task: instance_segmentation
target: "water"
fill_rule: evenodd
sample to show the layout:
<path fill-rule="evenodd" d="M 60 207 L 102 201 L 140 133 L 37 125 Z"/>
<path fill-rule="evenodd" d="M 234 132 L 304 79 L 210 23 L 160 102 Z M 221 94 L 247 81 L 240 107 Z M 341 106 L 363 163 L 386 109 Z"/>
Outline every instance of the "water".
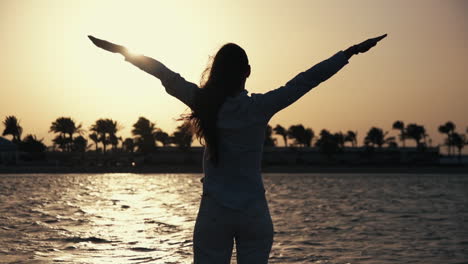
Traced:
<path fill-rule="evenodd" d="M 266 174 L 265 185 L 275 228 L 275 238 L 270 263 L 468 263 L 468 177 L 461 175 L 424 175 L 378 174 L 374 175 L 332 174 Z M 40 174 L 36 175 L 0 175 L 0 263 L 191 263 L 192 253 L 192 232 L 201 192 L 200 174 L 73 174 L 55 175 Z"/>

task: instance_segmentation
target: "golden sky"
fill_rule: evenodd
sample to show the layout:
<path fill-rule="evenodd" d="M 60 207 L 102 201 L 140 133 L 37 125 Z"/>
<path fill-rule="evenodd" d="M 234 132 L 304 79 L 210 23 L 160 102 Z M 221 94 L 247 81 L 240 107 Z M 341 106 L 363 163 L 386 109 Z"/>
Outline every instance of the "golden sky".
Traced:
<path fill-rule="evenodd" d="M 0 40 L 1 46 L 0 73 L 0 120 L 11 114 L 18 117 L 24 130 L 23 135 L 34 133 L 49 145 L 52 137 L 48 132 L 51 122 L 61 116 L 71 117 L 86 129 L 99 118 L 111 118 L 123 124 L 122 136 L 129 137 L 132 124 L 142 115 L 170 134 L 179 123 L 175 120 L 187 107 L 166 93 L 158 80 L 126 63 L 120 56 L 105 52 L 93 46 L 87 38 L 89 34 L 125 45 L 133 51 L 154 57 L 192 82 L 198 83 L 209 57 L 226 42 L 234 42 L 246 49 L 252 68 L 252 74 L 247 83 L 249 92 L 261 93 L 279 87 L 288 81 L 291 77 L 339 51 L 368 38 L 388 32 L 388 37 L 368 53 L 353 57 L 348 65 L 338 74 L 274 117 L 269 124 L 287 126 L 300 123 L 312 128 L 318 134 L 323 127 L 333 131 L 358 130 L 359 144 L 370 126 L 377 126 L 389 131 L 394 120 L 423 124 L 435 143 L 441 143 L 443 136 L 437 132 L 437 127 L 450 119 L 456 124 L 458 132 L 465 132 L 468 122 L 468 1 L 458 0 L 385 1 L 381 0 L 353 1 L 286 1 L 282 0 L 266 1 L 245 0 L 239 1 L 103 1 L 1 0 L 0 5 Z"/>

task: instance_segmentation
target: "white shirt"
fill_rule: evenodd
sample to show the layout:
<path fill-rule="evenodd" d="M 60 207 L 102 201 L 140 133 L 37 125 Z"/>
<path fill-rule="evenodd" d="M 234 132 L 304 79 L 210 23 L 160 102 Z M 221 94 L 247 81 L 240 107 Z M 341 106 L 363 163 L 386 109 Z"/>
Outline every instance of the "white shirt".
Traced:
<path fill-rule="evenodd" d="M 245 90 L 235 97 L 228 97 L 220 109 L 218 115 L 219 151 L 218 164 L 215 168 L 209 160 L 204 158 L 203 163 L 204 175 L 203 192 L 211 196 L 224 206 L 236 209 L 245 208 L 252 200 L 262 198 L 264 194 L 264 188 L 261 173 L 261 164 L 266 127 L 269 121 L 274 114 L 293 103 L 313 88 L 332 76 L 348 63 L 347 56 L 341 51 L 330 58 L 319 63 L 306 71 L 299 74 L 283 86 L 263 94 L 253 94 L 249 96 Z M 173 72 L 161 64 L 153 72 L 161 81 L 167 92 L 177 98 L 190 107 L 193 103 L 193 98 L 199 87 L 195 84 L 188 82 L 178 74 Z"/>

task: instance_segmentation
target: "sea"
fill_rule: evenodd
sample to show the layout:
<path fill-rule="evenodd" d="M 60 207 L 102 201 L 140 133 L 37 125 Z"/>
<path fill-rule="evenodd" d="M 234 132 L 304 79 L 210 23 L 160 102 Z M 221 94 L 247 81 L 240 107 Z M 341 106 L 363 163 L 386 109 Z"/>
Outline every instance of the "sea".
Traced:
<path fill-rule="evenodd" d="M 373 263 L 385 264 L 420 263 L 451 263 L 455 264 L 468 263 L 468 175 L 454 174 L 282 174 L 264 174 L 266 194 L 275 229 L 274 241 L 269 263 L 314 263 L 318 264 Z M 53 263 L 94 264 L 117 263 L 126 264 L 149 263 L 192 263 L 192 234 L 201 195 L 201 174 L 34 174 L 0 175 L 0 263 L 19 263 L 32 264 Z M 234 251 L 231 263 L 236 263 Z"/>

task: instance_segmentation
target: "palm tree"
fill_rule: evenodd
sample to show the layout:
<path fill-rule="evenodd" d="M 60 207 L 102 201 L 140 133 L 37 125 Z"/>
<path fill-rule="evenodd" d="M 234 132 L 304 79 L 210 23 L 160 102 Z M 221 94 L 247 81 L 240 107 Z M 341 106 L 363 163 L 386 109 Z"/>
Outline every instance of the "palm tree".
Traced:
<path fill-rule="evenodd" d="M 307 147 L 311 147 L 312 143 L 312 141 L 315 135 L 313 130 L 310 128 L 306 128 L 304 132 L 304 142 Z"/>
<path fill-rule="evenodd" d="M 465 135 L 454 132 L 453 132 L 450 137 L 451 144 L 458 149 L 458 158 L 460 162 L 461 160 L 461 154 L 462 150 L 467 142 L 465 141 L 467 140 Z"/>
<path fill-rule="evenodd" d="M 105 127 L 105 131 L 108 135 L 108 142 L 111 146 L 112 144 L 112 150 L 114 151 L 117 149 L 120 138 L 120 137 L 117 136 L 117 132 L 122 129 L 122 127 L 118 122 L 111 119 L 104 119 Z"/>
<path fill-rule="evenodd" d="M 387 137 L 385 136 L 389 133 L 387 132 L 383 132 L 383 130 L 379 128 L 375 127 L 372 127 L 368 132 L 364 140 L 364 143 L 366 146 L 370 144 L 373 148 L 376 144 L 380 149 L 384 144 L 393 145 L 395 138 L 393 137 Z"/>
<path fill-rule="evenodd" d="M 12 142 L 17 143 L 21 142 L 21 135 L 24 129 L 20 126 L 19 121 L 15 116 L 7 116 L 3 122 L 5 128 L 2 134 L 4 136 L 8 135 L 12 135 L 13 139 Z"/>
<path fill-rule="evenodd" d="M 288 145 L 287 138 L 288 134 L 286 129 L 280 125 L 278 124 L 274 129 L 273 127 L 273 131 L 274 131 L 276 135 L 279 135 L 283 137 L 285 147 L 289 146 Z"/>
<path fill-rule="evenodd" d="M 158 130 L 154 133 L 154 136 L 155 140 L 161 142 L 162 145 L 164 146 L 168 146 L 170 143 L 170 136 L 165 132 L 160 129 L 156 129 Z"/>
<path fill-rule="evenodd" d="M 273 130 L 271 126 L 269 125 L 267 125 L 265 132 L 264 146 L 272 147 L 275 146 L 276 143 L 276 139 L 272 138 Z"/>
<path fill-rule="evenodd" d="M 380 149 L 384 143 L 384 133 L 382 129 L 376 127 L 372 127 L 368 132 L 364 140 L 364 144 L 367 145 L 371 145 L 374 147 L 376 144 Z"/>
<path fill-rule="evenodd" d="M 448 150 L 448 154 L 451 155 L 452 153 L 452 145 L 450 141 L 450 137 L 452 133 L 453 133 L 455 129 L 455 125 L 453 122 L 449 121 L 444 124 L 445 125 L 440 125 L 438 129 L 439 132 L 447 135 L 446 143 Z"/>
<path fill-rule="evenodd" d="M 118 143 L 119 145 L 120 138 L 118 137 L 114 134 L 110 134 L 109 137 L 109 142 L 112 147 L 112 151 L 115 151 L 118 147 Z"/>
<path fill-rule="evenodd" d="M 123 128 L 118 122 L 111 119 L 104 119 L 104 125 L 105 133 L 109 136 L 107 137 L 109 145 L 112 145 L 112 150 L 114 151 L 117 149 L 119 141 L 122 140 L 120 139 L 122 138 L 117 136 L 117 132 Z"/>
<path fill-rule="evenodd" d="M 123 147 L 124 151 L 130 152 L 132 153 L 134 152 L 135 144 L 133 139 L 131 138 L 126 138 L 123 142 Z"/>
<path fill-rule="evenodd" d="M 339 147 L 339 148 L 343 149 L 345 144 L 345 136 L 342 132 L 338 132 L 333 134 L 334 139 Z"/>
<path fill-rule="evenodd" d="M 67 151 L 69 150 L 69 146 L 70 144 L 69 139 L 65 136 L 61 134 L 58 134 L 54 139 L 52 139 L 53 144 L 54 142 L 54 149 L 56 145 L 57 146 L 63 151 L 61 152 Z"/>
<path fill-rule="evenodd" d="M 293 143 L 290 145 L 299 145 L 300 147 L 301 143 L 302 131 L 305 130 L 303 126 L 301 125 L 292 125 L 288 128 L 287 132 L 288 138 L 293 139 L 294 139 Z"/>
<path fill-rule="evenodd" d="M 311 147 L 312 140 L 315 136 L 313 130 L 309 128 L 306 129 L 302 124 L 297 124 L 299 125 L 294 125 L 290 126 L 287 132 L 288 136 L 290 139 L 294 139 L 294 145 L 305 146 Z"/>
<path fill-rule="evenodd" d="M 73 135 L 76 133 L 80 134 L 82 133 L 81 124 L 77 126 L 75 124 L 74 120 L 69 117 L 59 117 L 53 122 L 50 128 L 49 132 L 59 133 L 61 137 L 60 142 L 65 143 L 67 151 L 71 151 L 72 147 L 73 139 Z"/>
<path fill-rule="evenodd" d="M 395 121 L 392 126 L 393 129 L 401 131 L 399 137 L 402 142 L 403 147 L 405 147 L 405 143 L 406 135 L 404 122 L 397 120 L 399 121 Z"/>
<path fill-rule="evenodd" d="M 420 141 L 427 136 L 426 131 L 424 127 L 416 124 L 408 124 L 406 128 L 406 133 L 408 138 L 414 139 L 418 148 L 422 146 Z"/>
<path fill-rule="evenodd" d="M 148 153 L 154 150 L 156 146 L 155 145 L 155 139 L 154 134 L 157 130 L 154 123 L 151 122 L 147 119 L 143 117 L 139 117 L 138 121 L 134 124 L 131 132 L 133 136 L 135 136 L 137 146 L 139 151 L 144 153 Z"/>
<path fill-rule="evenodd" d="M 103 147 L 103 153 L 106 153 L 106 148 L 109 143 L 110 143 L 109 136 L 107 136 L 109 129 L 109 125 L 106 119 L 99 119 L 95 121 L 95 123 L 90 127 L 90 131 L 95 132 L 92 134 L 96 134 L 98 138 L 98 141 L 102 143 Z"/>
<path fill-rule="evenodd" d="M 450 139 L 448 127 L 444 124 L 445 125 L 441 125 L 438 127 L 438 131 L 443 134 L 446 134 L 447 135 L 447 139 L 445 140 L 447 147 L 448 154 L 450 155 L 450 150 L 449 137 Z"/>
<path fill-rule="evenodd" d="M 319 135 L 320 135 L 318 140 L 316 141 L 315 146 L 317 146 L 321 152 L 325 154 L 329 157 L 331 157 L 333 153 L 337 153 L 340 149 L 339 145 L 337 141 L 337 138 L 327 130 L 326 129 L 322 129 Z"/>
<path fill-rule="evenodd" d="M 95 132 L 91 134 L 90 133 L 89 137 L 94 143 L 95 145 L 95 149 L 97 153 L 98 150 L 98 142 L 100 141 L 99 138 L 98 134 Z"/>
<path fill-rule="evenodd" d="M 29 134 L 29 135 L 26 136 L 20 144 L 21 151 L 30 152 L 40 153 L 45 151 L 46 149 L 46 147 L 44 143 L 43 144 L 43 139 L 36 139 L 38 138 L 34 135 Z"/>
<path fill-rule="evenodd" d="M 347 131 L 347 132 L 344 138 L 344 143 L 349 142 L 351 143 L 352 147 L 356 147 L 357 143 L 357 132 L 351 131 Z"/>
<path fill-rule="evenodd" d="M 73 139 L 73 141 L 72 150 L 78 152 L 82 152 L 82 153 L 86 152 L 86 151 L 88 147 L 87 141 L 84 137 L 80 135 Z"/>
<path fill-rule="evenodd" d="M 172 142 L 180 148 L 183 149 L 189 149 L 191 145 L 193 138 L 193 134 L 191 126 L 191 124 L 187 121 L 177 127 L 171 138 Z"/>

